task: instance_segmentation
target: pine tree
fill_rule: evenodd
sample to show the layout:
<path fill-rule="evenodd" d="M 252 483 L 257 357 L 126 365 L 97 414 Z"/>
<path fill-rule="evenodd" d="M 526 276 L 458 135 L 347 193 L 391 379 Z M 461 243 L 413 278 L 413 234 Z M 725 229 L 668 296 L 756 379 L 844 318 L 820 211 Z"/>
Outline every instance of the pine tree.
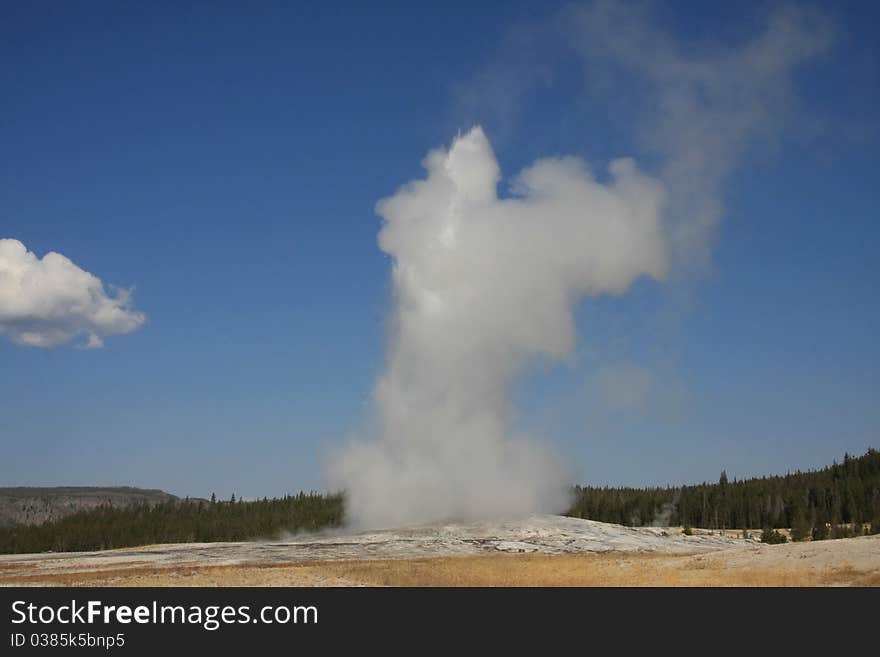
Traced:
<path fill-rule="evenodd" d="M 810 536 L 811 530 L 810 524 L 807 520 L 803 510 L 799 508 L 796 514 L 791 530 L 791 535 L 792 541 L 801 541 L 805 540 Z"/>

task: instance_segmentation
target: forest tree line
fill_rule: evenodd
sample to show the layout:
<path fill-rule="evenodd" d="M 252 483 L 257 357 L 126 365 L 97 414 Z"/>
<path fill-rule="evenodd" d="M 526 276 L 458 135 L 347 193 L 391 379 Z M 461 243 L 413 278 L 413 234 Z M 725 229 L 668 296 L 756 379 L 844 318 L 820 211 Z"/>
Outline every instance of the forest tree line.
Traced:
<path fill-rule="evenodd" d="M 859 458 L 845 454 L 843 461 L 817 471 L 791 473 L 784 475 L 730 481 L 723 471 L 717 483 L 670 487 L 645 488 L 575 487 L 575 500 L 568 512 L 570 516 L 634 526 L 661 525 L 720 529 L 791 528 L 793 540 L 828 538 L 866 533 L 880 533 L 880 452 L 871 448 Z"/>
<path fill-rule="evenodd" d="M 24 553 L 54 551 L 87 551 L 163 543 L 236 541 L 264 538 L 270 539 L 301 531 L 316 531 L 324 528 L 341 526 L 343 518 L 343 500 L 341 495 L 324 495 L 300 492 L 296 495 L 253 501 L 236 501 L 234 493 L 229 501 L 205 500 L 175 500 L 154 505 L 142 504 L 126 508 L 113 508 L 108 505 L 74 514 L 38 525 L 0 528 L 0 553 Z"/>
<path fill-rule="evenodd" d="M 565 515 L 632 526 L 657 525 L 727 529 L 764 528 L 766 536 L 773 537 L 772 528 L 791 528 L 793 540 L 833 538 L 869 532 L 880 533 L 880 452 L 871 449 L 861 457 L 845 456 L 843 462 L 817 471 L 731 481 L 723 471 L 717 483 L 659 488 L 574 487 L 574 503 Z M 276 539 L 284 534 L 343 526 L 345 501 L 342 494 L 300 493 L 279 498 L 250 501 L 236 500 L 234 495 L 227 501 L 178 499 L 158 504 L 116 508 L 107 505 L 36 525 L 0 528 L 0 553 L 24 553 L 54 551 L 87 551 L 151 544 Z"/>

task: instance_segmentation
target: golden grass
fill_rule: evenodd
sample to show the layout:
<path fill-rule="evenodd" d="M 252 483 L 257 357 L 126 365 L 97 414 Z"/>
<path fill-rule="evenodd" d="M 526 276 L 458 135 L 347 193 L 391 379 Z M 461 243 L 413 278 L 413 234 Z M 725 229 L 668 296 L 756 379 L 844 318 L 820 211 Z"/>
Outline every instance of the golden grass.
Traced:
<path fill-rule="evenodd" d="M 818 570 L 793 566 L 789 568 L 730 568 L 711 562 L 700 562 L 686 556 L 608 554 L 551 556 L 543 555 L 509 555 L 409 560 L 402 562 L 358 562 L 333 564 L 334 572 L 349 580 L 380 586 L 615 586 L 791 586 L 880 585 L 880 574 L 857 571 L 849 567 Z"/>
<path fill-rule="evenodd" d="M 818 568 L 792 562 L 782 568 L 727 563 L 720 555 L 671 555 L 609 553 L 576 555 L 503 555 L 387 560 L 344 561 L 230 566 L 203 566 L 168 568 L 117 568 L 112 570 L 67 572 L 52 574 L 28 573 L 0 573 L 0 585 L 75 586 L 467 586 L 487 587 L 533 586 L 724 586 L 880 586 L 880 569 L 859 570 L 849 566 Z"/>

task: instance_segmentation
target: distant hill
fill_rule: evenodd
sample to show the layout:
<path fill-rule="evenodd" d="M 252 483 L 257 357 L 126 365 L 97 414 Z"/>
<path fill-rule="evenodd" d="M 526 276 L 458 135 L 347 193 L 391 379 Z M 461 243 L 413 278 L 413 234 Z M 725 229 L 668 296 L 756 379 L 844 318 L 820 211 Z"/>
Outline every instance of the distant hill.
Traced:
<path fill-rule="evenodd" d="M 157 489 L 144 489 L 132 487 L 0 487 L 0 527 L 8 527 L 26 525 L 35 525 L 59 519 L 81 511 L 85 511 L 104 506 L 115 508 L 126 508 L 139 505 L 151 506 L 179 499 L 175 496 Z"/>

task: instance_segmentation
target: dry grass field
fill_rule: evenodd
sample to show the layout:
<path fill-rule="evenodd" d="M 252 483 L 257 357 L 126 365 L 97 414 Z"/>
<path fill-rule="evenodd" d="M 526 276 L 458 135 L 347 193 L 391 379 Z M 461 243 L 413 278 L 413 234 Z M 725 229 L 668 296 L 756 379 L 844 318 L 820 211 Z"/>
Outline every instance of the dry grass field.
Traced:
<path fill-rule="evenodd" d="M 118 563 L 109 569 L 31 574 L 9 564 L 0 567 L 0 585 L 73 586 L 480 586 L 784 586 L 880 586 L 880 536 L 853 539 L 733 549 L 701 554 L 612 553 L 561 555 L 521 554 L 293 563 L 188 566 L 165 568 L 134 562 Z"/>

